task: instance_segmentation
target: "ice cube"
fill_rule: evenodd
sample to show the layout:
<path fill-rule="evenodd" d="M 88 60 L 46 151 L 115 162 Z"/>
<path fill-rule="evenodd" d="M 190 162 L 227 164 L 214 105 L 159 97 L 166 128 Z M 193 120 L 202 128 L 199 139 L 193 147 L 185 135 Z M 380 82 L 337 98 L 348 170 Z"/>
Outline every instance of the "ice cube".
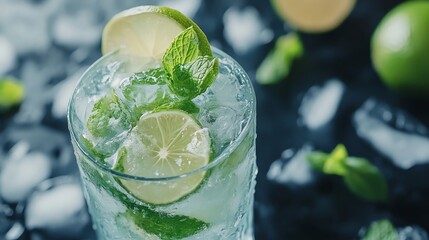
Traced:
<path fill-rule="evenodd" d="M 21 239 L 22 235 L 24 234 L 25 230 L 24 226 L 19 222 L 15 222 L 9 230 L 4 236 L 5 240 L 16 240 Z"/>
<path fill-rule="evenodd" d="M 9 40 L 19 54 L 36 53 L 46 52 L 50 45 L 50 40 L 48 34 L 48 15 L 46 14 L 42 5 L 35 4 L 28 1 L 3 1 L 0 6 L 0 28 L 2 32 Z"/>
<path fill-rule="evenodd" d="M 95 45 L 99 42 L 101 34 L 102 28 L 101 22 L 96 17 L 93 10 L 89 9 L 82 9 L 73 13 L 66 14 L 68 13 L 59 14 L 53 22 L 52 31 L 52 36 L 54 41 L 58 44 L 62 46 L 70 48 L 87 47 L 91 47 Z"/>
<path fill-rule="evenodd" d="M 52 111 L 52 115 L 57 118 L 65 118 L 67 114 L 67 109 L 69 100 L 71 97 L 73 93 L 75 87 L 77 83 L 84 71 L 85 71 L 86 67 L 83 68 L 77 71 L 62 82 L 61 82 L 55 86 L 55 90 L 54 90 L 56 93 L 53 102 Z"/>
<path fill-rule="evenodd" d="M 215 151 L 217 153 L 221 151 L 229 145 L 239 134 L 241 129 L 239 126 L 239 120 L 237 116 L 237 112 L 233 109 L 229 107 L 223 106 L 217 106 L 212 108 L 206 108 L 200 111 L 198 119 L 203 126 L 208 128 L 211 136 L 213 138 Z"/>
<path fill-rule="evenodd" d="M 423 229 L 417 226 L 406 226 L 406 227 L 398 229 L 398 240 L 429 240 L 427 232 Z"/>
<path fill-rule="evenodd" d="M 317 129 L 325 125 L 331 121 L 334 117 L 336 113 L 341 100 L 345 90 L 344 84 L 340 81 L 336 79 L 333 79 L 326 82 L 323 87 L 314 86 L 309 89 L 305 95 L 299 108 L 300 119 L 305 126 L 312 130 Z"/>
<path fill-rule="evenodd" d="M 45 127 L 41 126 L 33 127 L 12 126 L 7 129 L 5 133 L 1 135 L 0 141 L 5 141 L 14 144 L 15 142 L 17 146 L 21 146 L 24 141 L 26 148 L 25 153 L 29 151 L 29 149 L 36 149 L 41 152 L 42 152 L 51 158 L 56 160 L 54 164 L 58 164 L 60 168 L 69 166 L 70 162 L 72 162 L 72 156 L 65 156 L 70 153 L 71 149 L 70 141 L 68 135 L 50 128 Z M 17 151 L 11 151 L 11 155 L 12 154 Z M 46 141 L 49 141 L 49 144 L 46 144 Z"/>
<path fill-rule="evenodd" d="M 5 163 L 0 174 L 0 195 L 6 202 L 15 203 L 24 200 L 33 190 L 38 184 L 50 176 L 52 168 L 52 163 L 50 158 L 46 154 L 39 152 L 22 152 L 24 147 L 22 147 L 28 143 L 20 142 L 12 148 L 8 158 Z"/>
<path fill-rule="evenodd" d="M 353 115 L 354 124 L 357 134 L 371 145 L 375 149 L 382 154 L 387 157 L 397 166 L 403 169 L 408 169 L 418 164 L 422 164 L 429 163 L 429 142 L 428 131 L 425 126 L 403 111 L 394 109 L 373 99 L 368 99 Z"/>
<path fill-rule="evenodd" d="M 55 236 L 56 238 L 67 237 L 75 237 L 80 235 L 89 222 L 89 217 L 86 210 L 84 197 L 80 185 L 75 181 L 64 181 L 65 177 L 61 177 L 53 180 L 47 180 L 50 182 L 44 182 L 42 187 L 31 196 L 28 201 L 27 207 L 25 211 L 25 225 L 30 230 L 42 230 L 51 236 Z M 51 185 L 46 188 L 47 185 Z"/>
<path fill-rule="evenodd" d="M 13 223 L 11 219 L 7 219 L 13 214 L 13 210 L 7 205 L 2 203 L 1 198 L 0 201 L 0 236 L 4 236 L 7 231 L 11 228 Z"/>
<path fill-rule="evenodd" d="M 311 151 L 311 146 L 305 146 L 296 152 L 290 149 L 285 150 L 282 154 L 282 158 L 273 162 L 271 165 L 267 174 L 267 178 L 272 181 L 290 186 L 297 186 L 304 185 L 311 182 L 314 176 L 313 177 L 312 169 L 306 158 L 307 154 Z"/>
<path fill-rule="evenodd" d="M 233 6 L 227 10 L 224 14 L 223 18 L 224 26 L 224 36 L 227 42 L 229 43 L 236 53 L 241 54 L 245 54 L 256 47 L 262 44 L 267 43 L 273 39 L 274 35 L 273 31 L 265 26 L 261 17 L 257 10 L 253 7 L 249 6 L 241 10 L 237 7 Z"/>
<path fill-rule="evenodd" d="M 14 46 L 5 37 L 0 35 L 0 76 L 4 75 L 14 68 L 16 64 L 17 56 Z"/>

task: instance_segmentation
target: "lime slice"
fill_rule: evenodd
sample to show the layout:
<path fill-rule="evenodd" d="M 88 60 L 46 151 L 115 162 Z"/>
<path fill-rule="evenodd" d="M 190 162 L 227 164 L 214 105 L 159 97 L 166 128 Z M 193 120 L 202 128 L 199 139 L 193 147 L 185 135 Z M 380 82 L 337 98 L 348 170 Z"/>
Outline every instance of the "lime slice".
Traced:
<path fill-rule="evenodd" d="M 350 13 L 356 2 L 356 0 L 272 0 L 272 3 L 275 9 L 282 18 L 298 30 L 311 33 L 324 32 L 334 29 L 341 24 Z"/>
<path fill-rule="evenodd" d="M 107 24 L 104 29 L 102 39 L 102 52 L 105 54 L 118 48 L 123 47 L 127 53 L 141 57 L 149 58 L 157 60 L 161 60 L 165 52 L 172 42 L 174 38 L 187 28 L 192 26 L 199 38 L 199 48 L 201 55 L 208 55 L 212 56 L 210 45 L 204 33 L 194 22 L 178 11 L 170 8 L 158 6 L 141 6 L 132 8 L 119 13 L 112 18 Z"/>
<path fill-rule="evenodd" d="M 208 135 L 207 129 L 201 127 L 197 121 L 184 111 L 178 110 L 168 110 L 149 114 L 142 116 L 137 125 L 132 131 L 128 139 L 118 155 L 118 161 L 115 169 L 130 175 L 151 178 L 158 178 L 176 176 L 181 175 L 200 168 L 208 164 L 210 157 L 210 139 Z M 153 204 L 167 204 L 178 200 L 195 190 L 203 180 L 206 173 L 200 172 L 176 180 L 162 181 L 149 181 L 145 182 L 130 180 L 120 180 L 123 186 L 135 197 L 145 202 Z"/>

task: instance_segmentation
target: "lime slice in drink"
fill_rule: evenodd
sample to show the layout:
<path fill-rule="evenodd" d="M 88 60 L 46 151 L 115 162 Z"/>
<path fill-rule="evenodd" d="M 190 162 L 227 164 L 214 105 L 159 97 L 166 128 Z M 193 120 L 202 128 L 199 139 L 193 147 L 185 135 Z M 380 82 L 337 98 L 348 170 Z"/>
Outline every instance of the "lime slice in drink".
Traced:
<path fill-rule="evenodd" d="M 158 178 L 176 176 L 181 175 L 200 168 L 208 164 L 211 152 L 210 145 L 210 140 L 207 129 L 202 128 L 198 122 L 186 112 L 179 110 L 168 110 L 143 115 L 118 154 L 118 160 L 115 169 L 130 175 L 151 178 Z M 121 184 L 135 197 L 145 202 L 153 204 L 166 204 L 174 202 L 194 191 L 200 184 L 203 180 L 206 173 L 202 171 L 175 180 L 159 181 L 143 181 L 127 180 L 121 179 Z"/>
<path fill-rule="evenodd" d="M 108 22 L 103 31 L 102 40 L 102 52 L 105 54 L 121 47 L 125 48 L 127 53 L 137 56 L 149 58 L 156 60 L 161 60 L 165 52 L 172 42 L 174 38 L 184 30 L 192 26 L 199 38 L 199 49 L 201 55 L 208 55 L 212 56 L 210 45 L 204 33 L 194 22 L 178 11 L 170 8 L 159 6 L 140 6 L 120 12 L 116 15 Z"/>

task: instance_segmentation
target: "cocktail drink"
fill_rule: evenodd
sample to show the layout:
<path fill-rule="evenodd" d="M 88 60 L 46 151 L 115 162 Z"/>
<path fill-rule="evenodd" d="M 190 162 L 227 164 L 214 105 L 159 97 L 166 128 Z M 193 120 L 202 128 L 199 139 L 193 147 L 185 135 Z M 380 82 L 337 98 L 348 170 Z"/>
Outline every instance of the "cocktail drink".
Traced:
<path fill-rule="evenodd" d="M 253 239 L 253 199 L 257 169 L 255 151 L 255 96 L 249 79 L 241 67 L 227 55 L 209 45 L 204 33 L 190 20 L 175 10 L 162 7 L 138 7 L 118 14 L 107 25 L 103 33 L 103 51 L 105 55 L 86 71 L 77 85 L 69 106 L 69 127 L 85 191 L 85 195 L 99 239 Z"/>

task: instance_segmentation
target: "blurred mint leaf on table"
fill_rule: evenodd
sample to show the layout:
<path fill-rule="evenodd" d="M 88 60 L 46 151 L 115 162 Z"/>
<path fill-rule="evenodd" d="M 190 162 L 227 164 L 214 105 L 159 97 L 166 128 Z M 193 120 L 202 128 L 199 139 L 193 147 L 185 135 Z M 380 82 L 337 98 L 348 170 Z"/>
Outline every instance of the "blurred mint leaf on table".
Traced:
<path fill-rule="evenodd" d="M 0 112 L 6 111 L 15 106 L 20 105 L 23 100 L 25 93 L 24 85 L 15 79 L 11 77 L 3 77 L 5 78 L 0 78 Z"/>
<path fill-rule="evenodd" d="M 357 196 L 367 201 L 378 202 L 386 201 L 388 198 L 388 187 L 383 175 L 376 167 L 367 160 L 363 158 L 353 157 L 348 156 L 347 150 L 344 145 L 340 144 L 329 154 L 321 152 L 312 152 L 307 155 L 307 160 L 313 168 L 323 173 L 341 176 L 349 190 Z"/>
<path fill-rule="evenodd" d="M 364 236 L 361 240 L 397 240 L 399 239 L 398 234 L 396 230 L 390 221 L 386 219 L 384 219 L 372 223 L 369 227 Z"/>
<path fill-rule="evenodd" d="M 289 33 L 278 38 L 273 49 L 270 52 L 263 61 L 257 70 L 256 75 L 256 79 L 258 83 L 263 84 L 273 84 L 277 83 L 281 81 L 287 77 L 289 73 L 294 61 L 302 56 L 304 51 L 303 46 L 297 34 L 295 33 Z"/>

